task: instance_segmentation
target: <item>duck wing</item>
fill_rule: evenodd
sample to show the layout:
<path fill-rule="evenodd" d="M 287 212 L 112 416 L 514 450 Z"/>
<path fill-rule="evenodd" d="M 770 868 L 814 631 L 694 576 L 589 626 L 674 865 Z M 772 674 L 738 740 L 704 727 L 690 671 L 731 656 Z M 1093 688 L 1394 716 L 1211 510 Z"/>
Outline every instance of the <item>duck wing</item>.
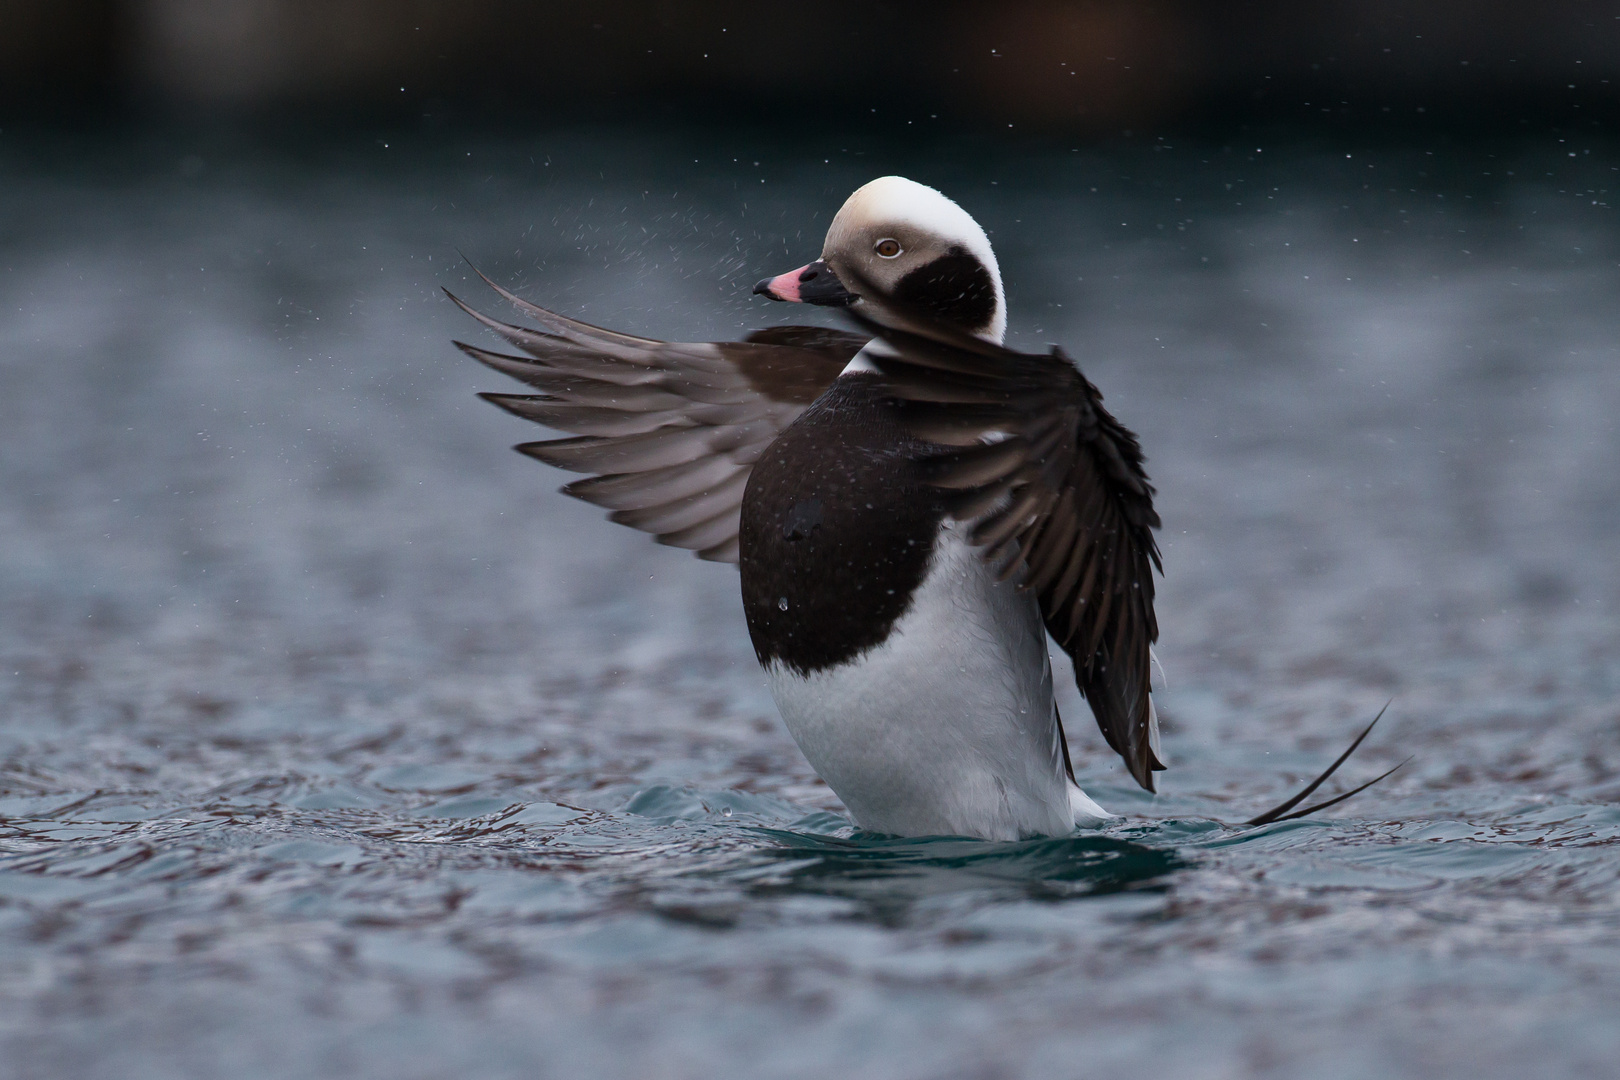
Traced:
<path fill-rule="evenodd" d="M 1153 571 L 1163 569 L 1153 532 L 1160 524 L 1138 439 L 1103 406 L 1102 395 L 1059 348 L 1046 355 L 1020 353 L 970 336 L 886 297 L 866 281 L 853 286 L 903 318 L 910 330 L 895 329 L 872 321 L 856 305 L 848 314 L 862 329 L 883 340 L 865 352 L 886 378 L 913 434 L 940 447 L 924 464 L 931 483 L 944 491 L 951 516 L 973 523 L 971 537 L 1001 574 L 1037 595 L 1047 630 L 1073 660 L 1077 681 L 1109 745 L 1122 756 L 1139 785 L 1154 791 L 1153 773 L 1164 768 L 1158 749 L 1157 722 L 1150 694 L 1151 644 L 1157 639 Z"/>
<path fill-rule="evenodd" d="M 742 342 L 674 343 L 626 335 L 567 318 L 523 300 L 485 278 L 499 294 L 540 326 L 536 329 L 504 323 L 480 313 L 446 290 L 453 303 L 526 354 L 497 353 L 458 341 L 456 346 L 477 360 L 538 390 L 537 394 L 480 394 L 484 399 L 516 415 L 575 436 L 524 443 L 514 449 L 548 464 L 593 476 L 563 486 L 562 492 L 610 510 L 609 519 L 653 534 L 659 543 L 690 549 L 706 560 L 737 563 L 741 501 L 751 468 L 769 444 L 829 386 L 868 339 L 858 334 L 812 327 L 779 327 L 753 332 Z"/>

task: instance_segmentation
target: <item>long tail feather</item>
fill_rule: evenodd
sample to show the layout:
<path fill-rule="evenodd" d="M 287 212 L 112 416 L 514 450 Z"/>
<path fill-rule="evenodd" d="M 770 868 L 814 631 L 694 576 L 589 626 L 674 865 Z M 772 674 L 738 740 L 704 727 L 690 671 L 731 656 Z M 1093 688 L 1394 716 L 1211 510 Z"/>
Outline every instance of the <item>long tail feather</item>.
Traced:
<path fill-rule="evenodd" d="M 1409 757 L 1378 776 L 1349 791 L 1332 798 L 1313 804 L 1306 808 L 1271 819 L 1271 821 L 1286 821 L 1304 817 L 1342 802 L 1376 784 L 1407 764 L 1414 758 Z"/>
<path fill-rule="evenodd" d="M 1292 817 L 1297 817 L 1343 800 L 1378 781 L 1376 780 L 1346 795 L 1292 815 L 1288 812 L 1313 793 L 1342 766 L 1371 732 L 1387 710 L 1388 702 L 1340 756 L 1322 773 L 1291 798 L 1244 823 L 1250 826 L 1262 825 Z"/>

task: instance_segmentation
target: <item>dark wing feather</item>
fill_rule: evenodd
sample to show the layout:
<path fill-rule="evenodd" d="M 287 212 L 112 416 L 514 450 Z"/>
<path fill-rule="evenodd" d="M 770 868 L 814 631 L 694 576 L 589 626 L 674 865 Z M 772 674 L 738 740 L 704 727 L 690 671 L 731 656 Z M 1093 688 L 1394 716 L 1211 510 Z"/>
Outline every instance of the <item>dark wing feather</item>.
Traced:
<path fill-rule="evenodd" d="M 1047 629 L 1073 659 L 1079 688 L 1089 702 L 1106 741 L 1122 756 L 1141 787 L 1154 791 L 1153 772 L 1165 768 L 1156 751 L 1156 721 L 1150 696 L 1151 644 L 1157 639 L 1153 572 L 1162 567 L 1153 532 L 1160 525 L 1137 438 L 1103 407 L 1101 394 L 1058 348 L 1047 355 L 1022 354 L 973 337 L 899 304 L 865 280 L 850 285 L 864 296 L 880 295 L 883 308 L 903 318 L 909 330 L 889 328 L 862 315 L 859 304 L 849 314 L 862 328 L 884 339 L 892 349 L 867 352 L 905 406 L 906 422 L 916 435 L 941 446 L 926 464 L 932 482 L 943 490 L 953 517 L 974 523 L 971 536 L 1000 571 L 1037 595 Z"/>
<path fill-rule="evenodd" d="M 486 400 L 516 415 L 576 436 L 521 444 L 518 451 L 565 470 L 597 474 L 564 486 L 563 492 L 610 510 L 610 519 L 656 535 L 658 542 L 694 550 L 700 558 L 735 563 L 742 493 L 752 466 L 768 445 L 831 383 L 869 338 L 847 332 L 808 327 L 778 327 L 756 332 L 740 343 L 670 343 L 613 332 L 570 319 L 524 301 L 484 278 L 498 293 L 541 326 L 537 329 L 505 323 L 480 313 L 446 291 L 455 304 L 527 355 L 502 354 L 456 341 L 458 349 L 533 388 L 538 394 L 482 394 Z"/>

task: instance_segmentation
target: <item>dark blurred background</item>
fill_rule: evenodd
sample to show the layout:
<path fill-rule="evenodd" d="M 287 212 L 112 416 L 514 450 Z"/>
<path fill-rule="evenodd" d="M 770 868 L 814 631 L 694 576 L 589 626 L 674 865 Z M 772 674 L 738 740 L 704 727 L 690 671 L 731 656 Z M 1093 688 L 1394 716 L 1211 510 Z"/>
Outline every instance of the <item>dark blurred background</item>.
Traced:
<path fill-rule="evenodd" d="M 1252 118 L 1312 123 L 1380 121 L 1484 125 L 1601 121 L 1614 116 L 1620 67 L 1620 4 L 1610 2 L 1478 0 L 1331 0 L 1242 3 L 1016 0 L 993 3 L 676 3 L 660 0 L 561 3 L 482 0 L 0 0 L 0 111 L 12 118 L 124 118 L 166 113 L 368 115 L 576 118 L 681 114 L 711 119 L 774 118 L 792 121 L 869 118 L 1027 126 L 1082 135 Z"/>

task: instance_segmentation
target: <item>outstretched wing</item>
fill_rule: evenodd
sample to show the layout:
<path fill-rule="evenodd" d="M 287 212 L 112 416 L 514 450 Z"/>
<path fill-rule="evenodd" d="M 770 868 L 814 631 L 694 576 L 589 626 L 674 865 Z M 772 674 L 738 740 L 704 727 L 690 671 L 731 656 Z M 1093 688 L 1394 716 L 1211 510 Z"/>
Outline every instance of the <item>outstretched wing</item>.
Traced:
<path fill-rule="evenodd" d="M 867 351 L 905 407 L 906 423 L 917 436 L 942 447 L 926 464 L 932 482 L 946 492 L 953 517 L 974 523 L 972 538 L 1005 579 L 1018 576 L 1022 587 L 1037 594 L 1047 629 L 1073 659 L 1080 691 L 1089 701 L 1106 741 L 1122 756 L 1141 787 L 1154 791 L 1153 771 L 1162 770 L 1150 686 L 1150 646 L 1156 639 L 1153 569 L 1162 569 L 1153 531 L 1160 525 L 1137 438 L 1102 406 L 1102 396 L 1059 348 L 1048 355 L 1020 354 L 944 326 L 885 298 L 880 302 L 906 319 L 915 333 L 884 327 L 852 309 L 851 317 L 890 346 Z"/>
<path fill-rule="evenodd" d="M 447 292 L 454 303 L 528 355 L 508 355 L 455 341 L 464 353 L 540 391 L 529 395 L 487 393 L 479 395 L 513 414 L 577 436 L 525 443 L 515 449 L 556 467 L 596 475 L 565 485 L 563 492 L 612 511 L 609 519 L 654 534 L 660 543 L 694 550 L 701 559 L 736 563 L 741 499 L 752 466 L 772 440 L 830 385 L 868 338 L 846 332 L 807 327 L 779 327 L 756 332 L 736 343 L 669 343 L 617 333 L 564 317 L 524 301 L 485 278 L 492 288 L 540 325 L 540 330 L 504 323 L 482 314 Z"/>

